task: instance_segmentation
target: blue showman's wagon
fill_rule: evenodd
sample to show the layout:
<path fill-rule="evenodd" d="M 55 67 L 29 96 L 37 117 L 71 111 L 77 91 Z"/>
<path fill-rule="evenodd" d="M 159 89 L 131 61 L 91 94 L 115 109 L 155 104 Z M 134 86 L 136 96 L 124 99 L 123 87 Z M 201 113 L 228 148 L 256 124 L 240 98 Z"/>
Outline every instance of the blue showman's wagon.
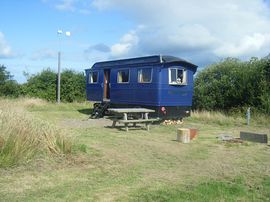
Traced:
<path fill-rule="evenodd" d="M 108 107 L 119 108 L 136 108 L 141 107 L 155 110 L 155 112 L 150 115 L 161 119 L 182 118 L 190 115 L 191 105 L 192 107 L 193 85 L 193 76 L 197 70 L 197 66 L 191 63 L 179 58 L 171 56 L 150 56 L 146 57 L 143 57 L 119 60 L 100 62 L 94 64 L 91 69 L 86 69 L 86 89 L 87 99 L 90 101 L 95 101 L 92 117 L 101 117 L 107 109 Z"/>

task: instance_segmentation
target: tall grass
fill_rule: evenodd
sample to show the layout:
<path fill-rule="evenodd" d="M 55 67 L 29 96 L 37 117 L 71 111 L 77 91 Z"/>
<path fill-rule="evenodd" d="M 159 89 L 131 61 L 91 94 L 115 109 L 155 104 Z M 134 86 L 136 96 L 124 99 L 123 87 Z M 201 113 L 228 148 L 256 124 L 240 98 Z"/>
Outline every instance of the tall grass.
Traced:
<path fill-rule="evenodd" d="M 12 107 L 9 103 L 5 101 L 1 101 L 0 104 L 0 166 L 3 167 L 11 166 L 19 163 L 24 162 L 29 160 L 36 155 L 41 154 L 54 154 L 59 155 L 71 152 L 72 144 L 71 140 L 63 135 L 61 131 L 50 124 L 46 122 L 32 117 L 23 110 L 15 110 L 16 106 Z"/>
<path fill-rule="evenodd" d="M 244 112 L 242 113 L 237 113 L 227 114 L 217 111 L 196 111 L 196 110 L 191 112 L 191 116 L 188 119 L 192 121 L 198 121 L 206 123 L 213 123 L 222 126 L 245 125 L 246 125 L 246 116 Z M 251 114 L 250 124 L 254 126 L 265 126 L 269 127 L 270 123 L 270 117 L 264 114 L 252 111 Z"/>
<path fill-rule="evenodd" d="M 220 112 L 216 111 L 192 111 L 191 113 L 191 117 L 188 118 L 193 121 L 198 121 L 208 123 L 215 123 L 215 124 L 223 126 L 224 125 L 228 126 L 231 125 L 240 125 L 245 123 L 245 119 L 239 116 L 230 116 Z"/>

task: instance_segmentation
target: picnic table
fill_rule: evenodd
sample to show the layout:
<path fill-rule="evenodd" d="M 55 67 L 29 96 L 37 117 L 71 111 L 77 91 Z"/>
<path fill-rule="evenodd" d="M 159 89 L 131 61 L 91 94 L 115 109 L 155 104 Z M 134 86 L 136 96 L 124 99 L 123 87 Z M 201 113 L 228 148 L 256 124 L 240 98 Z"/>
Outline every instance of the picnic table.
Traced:
<path fill-rule="evenodd" d="M 148 119 L 150 118 L 148 117 L 149 113 L 151 113 L 155 112 L 155 110 L 143 108 L 109 108 L 108 111 L 113 113 L 117 115 L 117 117 L 114 117 L 112 118 L 113 122 L 112 127 L 115 127 L 117 122 L 119 123 L 123 123 L 125 126 L 126 131 L 128 131 L 129 124 L 132 123 L 134 127 L 135 127 L 137 123 L 145 123 L 146 128 L 149 132 L 149 126 L 152 122 L 160 120 L 157 118 Z"/>

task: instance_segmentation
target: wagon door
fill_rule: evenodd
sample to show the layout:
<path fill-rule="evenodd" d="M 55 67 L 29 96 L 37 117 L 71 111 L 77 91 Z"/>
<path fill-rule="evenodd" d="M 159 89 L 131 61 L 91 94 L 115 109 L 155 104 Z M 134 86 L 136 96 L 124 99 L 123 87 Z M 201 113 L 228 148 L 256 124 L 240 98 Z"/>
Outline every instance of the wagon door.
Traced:
<path fill-rule="evenodd" d="M 106 101 L 110 99 L 110 69 L 104 69 L 104 81 L 103 96 L 103 100 Z"/>
<path fill-rule="evenodd" d="M 100 71 L 96 70 L 87 70 L 86 74 L 87 76 L 87 83 L 86 87 L 87 99 L 91 101 L 102 101 L 103 97 L 103 89 L 101 83 L 102 81 Z"/>

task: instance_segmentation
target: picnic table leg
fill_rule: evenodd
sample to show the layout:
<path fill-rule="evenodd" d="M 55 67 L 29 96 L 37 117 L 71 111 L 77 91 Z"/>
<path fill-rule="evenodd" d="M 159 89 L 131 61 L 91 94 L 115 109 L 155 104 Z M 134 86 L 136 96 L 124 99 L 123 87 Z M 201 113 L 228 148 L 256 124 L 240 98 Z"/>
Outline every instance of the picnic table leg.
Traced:
<path fill-rule="evenodd" d="M 133 123 L 133 127 L 136 127 L 136 123 Z"/>
<path fill-rule="evenodd" d="M 127 113 L 124 113 L 124 115 L 123 119 L 126 120 L 127 120 Z"/>
<path fill-rule="evenodd" d="M 123 119 L 126 120 L 128 119 L 127 113 L 124 113 L 124 115 Z M 128 131 L 128 123 L 125 123 L 125 127 L 127 133 Z"/>
<path fill-rule="evenodd" d="M 128 123 L 125 123 L 125 127 L 127 133 L 128 131 Z"/>
<path fill-rule="evenodd" d="M 116 121 L 114 120 L 113 119 L 112 127 L 115 127 L 116 125 Z"/>
<path fill-rule="evenodd" d="M 150 113 L 145 113 L 145 119 L 148 119 L 148 114 Z"/>
<path fill-rule="evenodd" d="M 148 132 L 150 129 L 149 125 L 151 124 L 147 123 L 146 124 L 146 128 Z"/>

